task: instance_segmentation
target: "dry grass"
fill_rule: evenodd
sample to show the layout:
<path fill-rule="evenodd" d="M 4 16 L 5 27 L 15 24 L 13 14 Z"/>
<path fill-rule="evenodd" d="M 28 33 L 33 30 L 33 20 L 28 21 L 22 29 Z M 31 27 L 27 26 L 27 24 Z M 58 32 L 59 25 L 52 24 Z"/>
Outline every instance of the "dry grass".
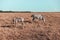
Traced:
<path fill-rule="evenodd" d="M 60 13 L 38 13 L 36 14 L 41 14 L 45 16 L 46 20 L 45 24 L 41 21 L 34 22 L 32 21 L 30 16 L 34 13 L 0 13 L 0 40 L 60 40 Z M 24 17 L 26 22 L 24 22 L 24 25 L 21 25 L 21 22 L 19 25 L 18 23 L 15 25 L 16 24 L 12 24 L 12 19 L 15 17 Z"/>

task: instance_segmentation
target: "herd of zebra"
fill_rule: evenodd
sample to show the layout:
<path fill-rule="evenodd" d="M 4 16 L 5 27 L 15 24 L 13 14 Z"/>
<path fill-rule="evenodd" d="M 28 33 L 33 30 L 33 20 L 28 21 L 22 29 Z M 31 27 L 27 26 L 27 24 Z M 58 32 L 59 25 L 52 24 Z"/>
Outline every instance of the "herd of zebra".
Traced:
<path fill-rule="evenodd" d="M 34 19 L 41 20 L 44 22 L 45 22 L 45 20 L 44 16 L 43 16 L 40 14 L 41 15 L 33 14 L 30 16 L 32 17 L 32 21 L 36 20 Z M 15 17 L 13 20 L 14 25 L 15 24 L 19 22 L 20 22 L 24 23 L 25 19 L 23 17 L 17 18 L 19 17 Z"/>

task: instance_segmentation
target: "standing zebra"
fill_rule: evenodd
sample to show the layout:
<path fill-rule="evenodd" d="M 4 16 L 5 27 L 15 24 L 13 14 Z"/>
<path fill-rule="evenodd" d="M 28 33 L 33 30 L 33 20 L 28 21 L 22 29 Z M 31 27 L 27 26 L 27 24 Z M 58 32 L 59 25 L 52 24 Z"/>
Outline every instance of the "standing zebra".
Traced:
<path fill-rule="evenodd" d="M 33 21 L 36 20 L 34 19 L 43 20 L 43 22 L 45 22 L 45 18 L 40 14 L 41 15 L 33 14 L 31 16 Z"/>
<path fill-rule="evenodd" d="M 21 17 L 19 18 L 17 17 L 13 19 L 13 24 L 19 23 L 20 21 L 23 25 L 24 20 L 25 19 Z"/>

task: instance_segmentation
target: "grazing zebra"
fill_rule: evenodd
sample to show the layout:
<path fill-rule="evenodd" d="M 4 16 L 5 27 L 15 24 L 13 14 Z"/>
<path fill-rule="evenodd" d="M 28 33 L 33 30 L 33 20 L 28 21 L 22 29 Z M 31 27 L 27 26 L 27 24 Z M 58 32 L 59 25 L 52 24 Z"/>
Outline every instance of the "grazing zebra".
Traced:
<path fill-rule="evenodd" d="M 23 25 L 24 19 L 25 18 L 21 18 L 23 17 L 18 18 L 17 17 L 13 19 L 13 24 L 15 24 L 21 22 L 22 22 Z"/>
<path fill-rule="evenodd" d="M 40 14 L 41 15 L 33 14 L 31 16 L 33 21 L 36 20 L 34 19 L 43 20 L 43 22 L 45 22 L 45 18 Z"/>

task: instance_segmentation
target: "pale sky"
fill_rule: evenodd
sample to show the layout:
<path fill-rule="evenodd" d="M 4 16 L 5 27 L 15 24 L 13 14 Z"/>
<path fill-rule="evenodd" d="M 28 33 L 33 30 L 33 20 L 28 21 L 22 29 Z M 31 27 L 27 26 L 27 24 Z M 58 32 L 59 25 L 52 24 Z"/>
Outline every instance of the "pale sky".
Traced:
<path fill-rule="evenodd" d="M 11 11 L 28 11 L 41 12 L 60 12 L 60 0 L 0 0 L 0 10 Z"/>

